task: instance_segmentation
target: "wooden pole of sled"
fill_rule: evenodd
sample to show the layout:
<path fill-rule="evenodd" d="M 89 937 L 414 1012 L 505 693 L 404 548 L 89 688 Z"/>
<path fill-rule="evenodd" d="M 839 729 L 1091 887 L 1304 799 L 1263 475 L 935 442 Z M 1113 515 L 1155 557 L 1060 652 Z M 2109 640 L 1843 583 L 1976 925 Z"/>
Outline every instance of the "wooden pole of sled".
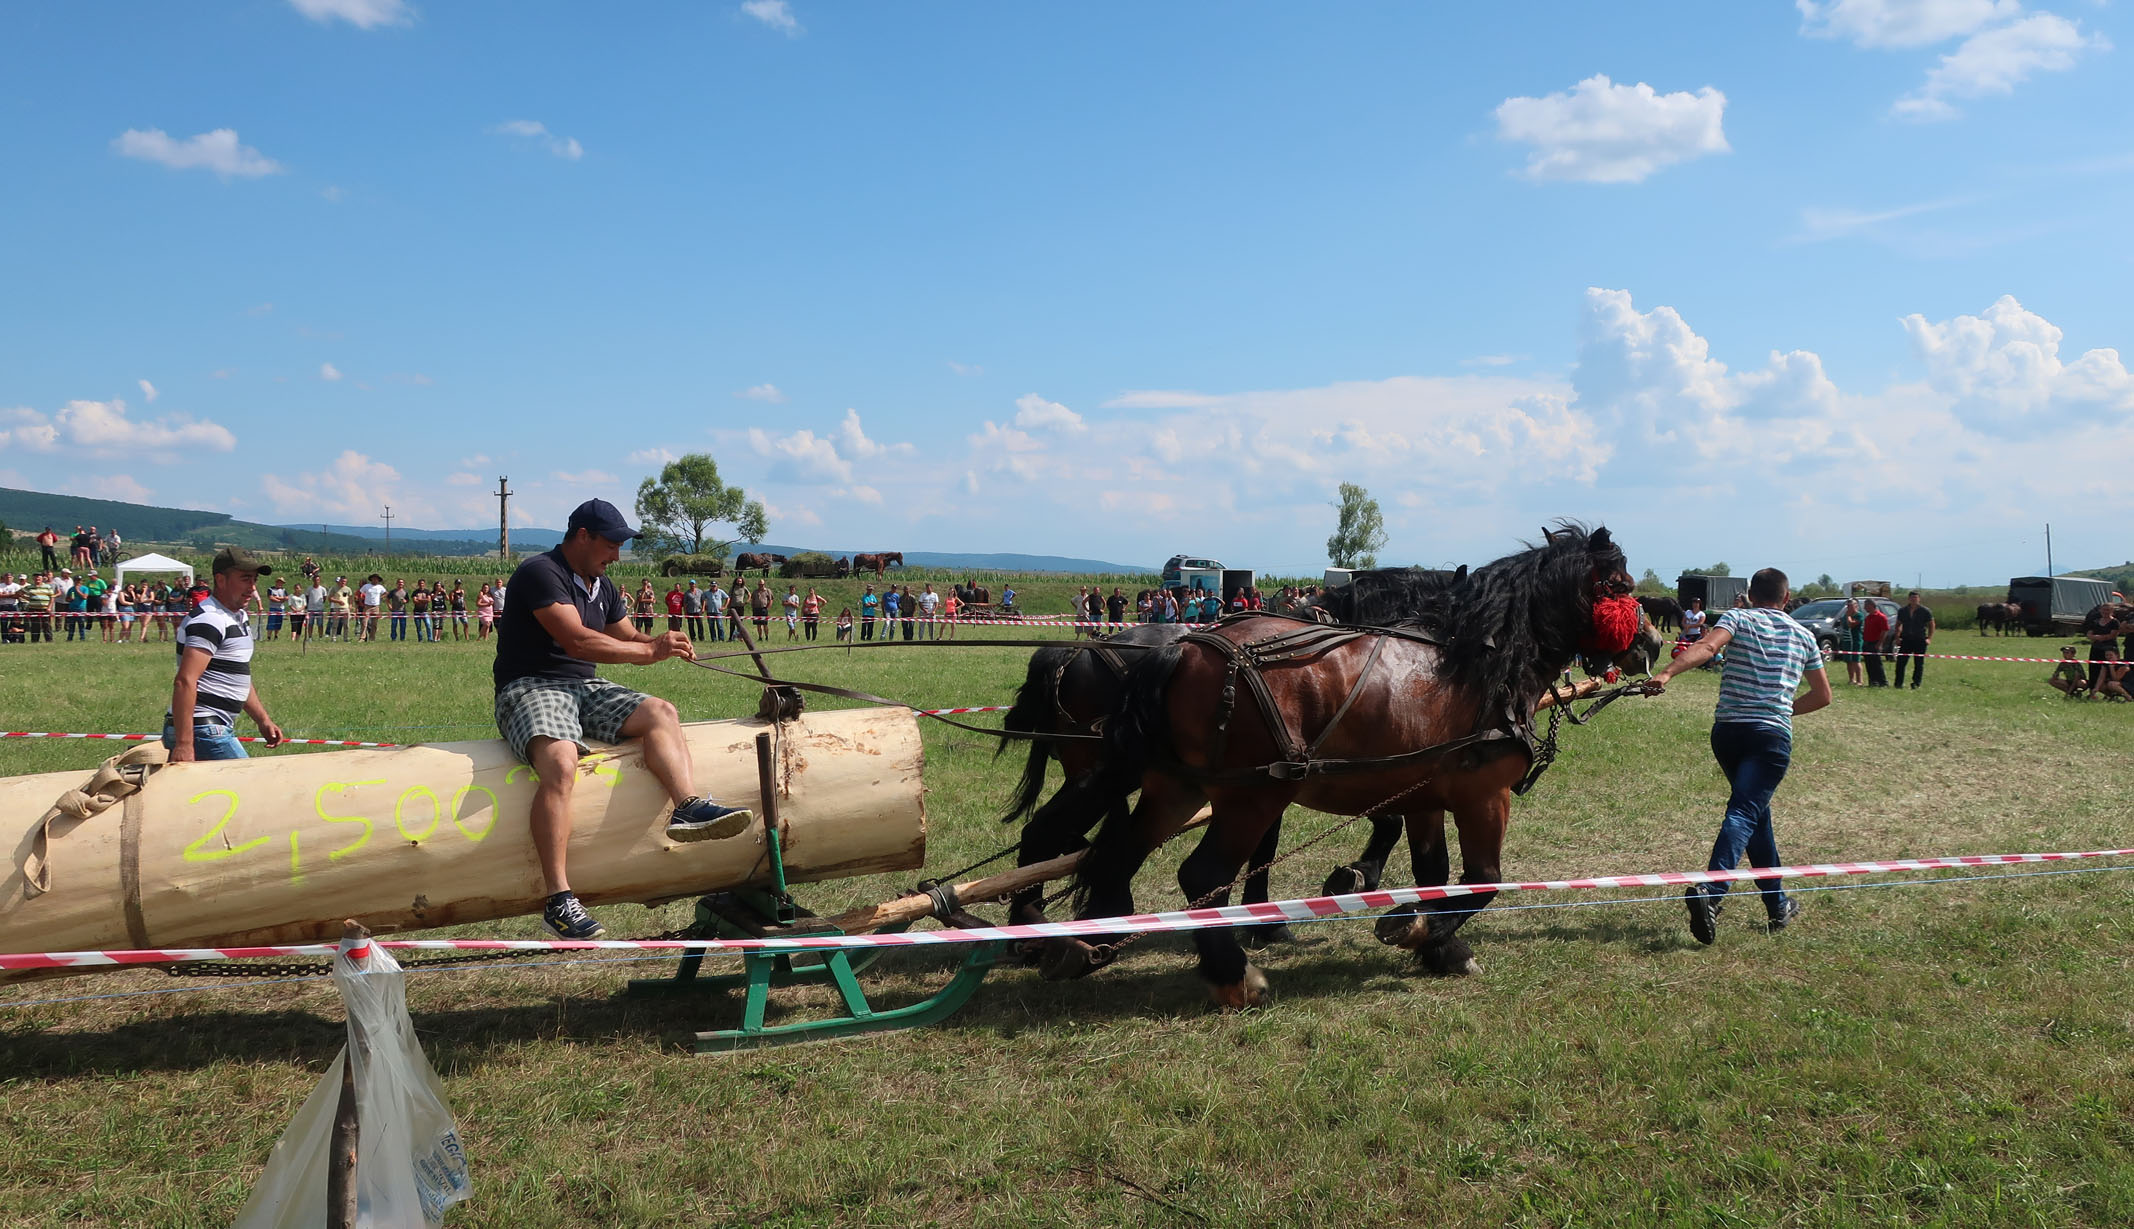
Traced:
<path fill-rule="evenodd" d="M 343 1057 L 341 1090 L 331 1133 L 328 1159 L 326 1229 L 354 1229 L 358 1222 L 358 1191 L 356 1176 L 360 1128 L 354 1080 L 355 1051 L 359 1041 L 351 1028 L 349 1046 Z M 371 937 L 369 931 L 352 919 L 344 922 L 343 946 Z"/>

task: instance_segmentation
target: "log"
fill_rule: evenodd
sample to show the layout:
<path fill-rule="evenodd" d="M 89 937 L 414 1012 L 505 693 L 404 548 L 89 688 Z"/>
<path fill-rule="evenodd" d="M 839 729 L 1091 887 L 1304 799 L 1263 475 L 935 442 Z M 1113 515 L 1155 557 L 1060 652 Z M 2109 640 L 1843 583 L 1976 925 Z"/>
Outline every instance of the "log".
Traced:
<path fill-rule="evenodd" d="M 51 823 L 44 856 L 51 889 L 39 892 L 28 873 L 55 800 L 84 785 L 90 774 L 73 772 L 0 779 L 0 831 L 18 834 L 0 891 L 0 952 L 27 952 L 307 942 L 333 939 L 351 917 L 377 934 L 447 926 L 539 912 L 543 889 L 527 826 L 536 780 L 500 740 L 154 766 L 137 794 L 83 817 L 62 814 Z M 758 809 L 752 828 L 729 839 L 676 843 L 664 835 L 669 799 L 644 765 L 639 743 L 602 746 L 583 759 L 572 798 L 571 882 L 587 903 L 655 902 L 771 882 L 753 739 L 766 725 L 749 720 L 684 724 L 701 794 Z M 781 835 L 788 882 L 810 882 L 916 868 L 924 863 L 923 753 L 915 715 L 899 708 L 861 708 L 809 714 L 785 725 L 781 740 Z"/>

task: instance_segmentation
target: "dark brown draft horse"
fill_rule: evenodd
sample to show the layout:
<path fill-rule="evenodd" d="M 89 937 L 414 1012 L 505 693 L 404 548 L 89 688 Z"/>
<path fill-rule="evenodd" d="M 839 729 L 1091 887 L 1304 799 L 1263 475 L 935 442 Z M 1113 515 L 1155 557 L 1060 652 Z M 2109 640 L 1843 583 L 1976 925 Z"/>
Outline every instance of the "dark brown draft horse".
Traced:
<path fill-rule="evenodd" d="M 852 569 L 855 574 L 870 570 L 880 579 L 888 566 L 904 567 L 903 553 L 894 551 L 880 553 L 858 553 L 852 556 Z"/>
<path fill-rule="evenodd" d="M 1226 622 L 1140 656 L 1127 675 L 1125 700 L 1105 724 L 1102 768 L 1118 787 L 1138 783 L 1141 798 L 1128 816 L 1107 818 L 1076 878 L 1078 917 L 1132 914 L 1131 881 L 1147 857 L 1207 801 L 1214 816 L 1178 876 L 1188 901 L 1217 905 L 1290 803 L 1348 816 L 1398 808 L 1407 814 L 1413 866 L 1419 885 L 1442 885 L 1450 873 L 1441 815 L 1449 809 L 1459 830 L 1464 883 L 1497 882 L 1511 793 L 1532 764 L 1531 718 L 1540 696 L 1581 650 L 1602 655 L 1626 649 L 1639 620 L 1621 610 L 1633 585 L 1624 555 L 1606 530 L 1567 525 L 1533 548 L 1485 566 L 1450 588 L 1411 631 L 1301 626 L 1289 619 L 1249 618 Z M 1433 972 L 1472 972 L 1472 952 L 1456 932 L 1492 898 L 1476 896 L 1400 908 L 1379 921 L 1380 938 L 1414 950 Z M 1228 930 L 1194 931 L 1202 972 L 1221 1005 L 1241 1008 L 1265 1002 L 1267 982 Z M 1110 949 L 1054 939 L 1046 961 L 1049 976 L 1074 976 L 1109 960 Z"/>

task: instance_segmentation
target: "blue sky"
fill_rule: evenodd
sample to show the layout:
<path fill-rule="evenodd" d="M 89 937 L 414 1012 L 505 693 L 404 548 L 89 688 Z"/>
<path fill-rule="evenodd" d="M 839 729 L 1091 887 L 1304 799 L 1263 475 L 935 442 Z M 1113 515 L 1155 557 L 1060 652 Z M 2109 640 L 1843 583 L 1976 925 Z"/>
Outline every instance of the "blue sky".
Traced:
<path fill-rule="evenodd" d="M 2047 520 L 2061 566 L 2127 559 L 2123 493 L 2134 466 L 2134 302 L 2127 296 L 2134 172 L 2126 8 L 2083 0 L 1910 0 L 1610 6 L 829 4 L 803 0 L 667 5 L 251 0 L 210 5 L 21 3 L 1 9 L 0 484 L 208 507 L 267 522 L 376 522 L 438 528 L 493 524 L 496 475 L 511 475 L 518 520 L 548 526 L 593 494 L 625 505 L 661 456 L 703 450 L 771 508 L 772 540 L 837 548 L 1043 552 L 1153 564 L 1181 550 L 1284 573 L 1321 567 L 1337 483 L 1362 482 L 1386 509 L 1389 562 L 1484 561 L 1562 515 L 1616 526 L 1638 567 L 1779 564 L 1798 574 L 1982 583 L 2041 569 Z"/>

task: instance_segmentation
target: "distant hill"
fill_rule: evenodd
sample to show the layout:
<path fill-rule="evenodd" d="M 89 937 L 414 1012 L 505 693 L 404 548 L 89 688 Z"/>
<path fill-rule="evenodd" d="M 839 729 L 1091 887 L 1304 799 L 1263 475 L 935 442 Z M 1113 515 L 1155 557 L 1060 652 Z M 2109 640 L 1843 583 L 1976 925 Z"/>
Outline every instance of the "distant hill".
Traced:
<path fill-rule="evenodd" d="M 396 527 L 392 532 L 392 540 L 398 554 L 403 542 L 419 543 L 427 553 L 456 555 L 486 553 L 497 548 L 496 528 L 429 530 Z M 511 531 L 511 539 L 515 553 L 521 549 L 548 549 L 562 540 L 562 531 L 514 526 Z M 347 535 L 376 543 L 382 549 L 386 535 L 382 526 L 355 526 L 328 524 L 323 527 L 327 533 Z M 319 527 L 292 523 L 283 527 L 294 530 L 315 529 Z"/>

